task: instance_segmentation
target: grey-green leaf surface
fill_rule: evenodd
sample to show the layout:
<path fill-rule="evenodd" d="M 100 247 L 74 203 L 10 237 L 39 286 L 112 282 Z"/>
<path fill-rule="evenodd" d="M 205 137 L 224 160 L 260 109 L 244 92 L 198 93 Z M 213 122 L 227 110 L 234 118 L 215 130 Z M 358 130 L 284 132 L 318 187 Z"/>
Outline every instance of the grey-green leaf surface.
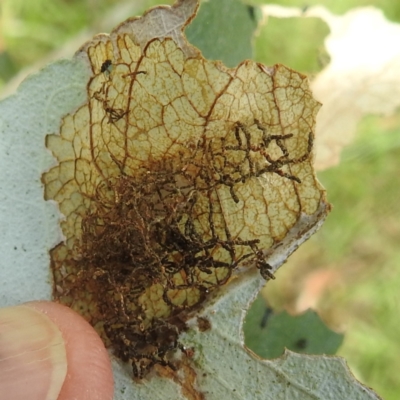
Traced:
<path fill-rule="evenodd" d="M 197 329 L 192 329 L 181 338 L 187 347 L 195 346 L 194 363 L 204 372 L 198 375 L 198 384 L 207 395 L 207 400 L 228 398 L 237 399 L 259 399 L 268 400 L 285 399 L 320 400 L 357 399 L 378 399 L 379 397 L 369 389 L 360 384 L 351 374 L 344 360 L 338 357 L 299 355 L 288 350 L 280 358 L 273 360 L 262 360 L 250 351 L 246 351 L 243 345 L 243 336 L 241 327 L 245 311 L 260 286 L 258 275 L 254 273 L 237 282 L 232 284 L 225 294 L 209 304 L 207 308 L 200 316 L 208 319 L 212 327 L 209 331 L 201 332 Z"/>
<path fill-rule="evenodd" d="M 54 159 L 45 147 L 45 136 L 49 133 L 58 131 L 61 117 L 81 104 L 86 98 L 85 86 L 90 73 L 84 64 L 76 60 L 71 61 L 63 60 L 48 66 L 38 73 L 30 76 L 21 84 L 17 92 L 0 103 L 0 230 L 0 280 L 1 284 L 0 299 L 0 306 L 12 305 L 31 300 L 50 299 L 52 290 L 49 265 L 50 259 L 48 251 L 63 238 L 58 223 L 60 216 L 57 208 L 54 203 L 44 201 L 40 174 L 54 163 Z"/>

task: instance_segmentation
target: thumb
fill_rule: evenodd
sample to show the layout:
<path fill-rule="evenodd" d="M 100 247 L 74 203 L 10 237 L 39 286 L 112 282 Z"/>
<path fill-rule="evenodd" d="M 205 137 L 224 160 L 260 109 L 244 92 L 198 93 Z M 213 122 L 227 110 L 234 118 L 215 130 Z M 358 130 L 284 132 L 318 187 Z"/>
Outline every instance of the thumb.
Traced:
<path fill-rule="evenodd" d="M 113 396 L 113 382 L 111 364 L 106 350 L 100 338 L 91 326 L 80 316 L 70 309 L 59 304 L 48 302 L 33 302 L 24 305 L 0 309 L 0 400 L 20 400 L 24 399 L 37 400 L 111 400 Z"/>

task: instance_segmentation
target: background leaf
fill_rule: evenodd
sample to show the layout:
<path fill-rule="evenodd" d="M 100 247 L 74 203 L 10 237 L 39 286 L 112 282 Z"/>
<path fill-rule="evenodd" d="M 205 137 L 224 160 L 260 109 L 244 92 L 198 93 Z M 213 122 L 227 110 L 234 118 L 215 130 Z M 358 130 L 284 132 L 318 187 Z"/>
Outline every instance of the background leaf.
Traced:
<path fill-rule="evenodd" d="M 246 346 L 263 358 L 275 358 L 281 356 L 284 352 L 286 348 L 297 353 L 314 354 L 335 354 L 343 340 L 343 335 L 334 332 L 326 326 L 315 311 L 309 310 L 299 315 L 290 315 L 285 311 L 276 313 L 270 308 L 266 306 L 266 302 L 260 294 L 250 308 L 243 326 Z"/>
<path fill-rule="evenodd" d="M 233 67 L 243 60 L 253 58 L 253 36 L 257 27 L 260 16 L 257 7 L 243 4 L 240 0 L 213 0 L 211 1 L 202 1 L 198 14 L 195 19 L 186 30 L 186 36 L 190 43 L 202 50 L 204 58 L 215 60 L 221 60 L 227 67 Z M 222 19 L 221 16 L 227 16 Z"/>

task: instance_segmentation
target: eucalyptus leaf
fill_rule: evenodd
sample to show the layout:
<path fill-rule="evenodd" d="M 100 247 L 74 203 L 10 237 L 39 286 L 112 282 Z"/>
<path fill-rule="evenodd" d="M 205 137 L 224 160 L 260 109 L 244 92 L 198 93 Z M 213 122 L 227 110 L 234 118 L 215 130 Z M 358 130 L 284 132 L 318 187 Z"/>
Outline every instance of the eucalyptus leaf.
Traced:
<path fill-rule="evenodd" d="M 262 296 L 258 296 L 249 310 L 244 326 L 245 342 L 248 347 L 261 357 L 266 358 L 275 358 L 281 356 L 284 352 L 286 348 L 298 353 L 313 354 L 335 354 L 343 340 L 343 335 L 330 330 L 323 322 L 315 311 L 309 310 L 299 315 L 291 315 L 285 311 L 277 313 L 267 307 L 265 301 Z"/>
<path fill-rule="evenodd" d="M 233 67 L 243 60 L 253 58 L 253 36 L 258 25 L 259 19 L 258 7 L 246 5 L 240 0 L 213 0 L 211 1 L 202 1 L 198 14 L 194 20 L 186 30 L 186 34 L 189 41 L 203 52 L 204 57 L 214 60 L 221 60 L 227 67 Z"/>
<path fill-rule="evenodd" d="M 190 356 L 182 354 L 182 375 L 171 373 L 175 380 L 166 377 L 166 368 L 163 376 L 152 373 L 139 384 L 133 382 L 129 369 L 112 355 L 115 378 L 115 399 L 181 399 L 205 395 L 207 399 L 219 399 L 229 397 L 244 399 L 308 398 L 313 399 L 378 399 L 375 394 L 355 380 L 342 359 L 323 356 L 308 356 L 287 352 L 275 361 L 262 360 L 244 347 L 242 324 L 245 313 L 263 282 L 257 270 L 243 266 L 232 281 L 213 294 L 200 312 L 187 321 L 189 329 L 178 338 Z M 44 145 L 45 135 L 59 132 L 62 117 L 73 112 L 86 101 L 87 81 L 93 72 L 84 58 L 78 56 L 73 61 L 61 61 L 51 65 L 26 80 L 15 95 L 0 103 L 0 160 L 2 173 L 0 177 L 1 215 L 2 224 L 0 233 L 2 257 L 0 267 L 0 279 L 3 283 L 0 300 L 0 307 L 32 300 L 51 299 L 52 287 L 48 251 L 63 238 L 58 223 L 62 218 L 53 202 L 44 202 L 41 173 L 57 165 Z M 320 227 L 329 209 L 322 194 L 319 201 L 311 199 L 304 200 L 304 207 L 282 240 L 274 244 L 263 253 L 273 274 L 294 250 Z M 102 60 L 97 67 L 97 74 L 108 73 L 103 67 Z M 98 107 L 99 112 L 108 112 L 108 104 L 100 102 L 104 109 Z M 264 77 L 276 71 L 256 70 Z M 280 66 L 276 73 L 287 74 L 288 69 Z M 304 193 L 310 193 L 310 181 Z M 311 112 L 306 117 L 313 119 Z"/>

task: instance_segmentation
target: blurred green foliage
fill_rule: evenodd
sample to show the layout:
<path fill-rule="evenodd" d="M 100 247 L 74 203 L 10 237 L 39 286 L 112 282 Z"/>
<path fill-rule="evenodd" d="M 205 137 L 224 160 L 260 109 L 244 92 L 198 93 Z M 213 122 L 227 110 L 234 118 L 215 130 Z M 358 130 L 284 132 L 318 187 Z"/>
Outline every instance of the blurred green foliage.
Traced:
<path fill-rule="evenodd" d="M 21 68 L 34 62 L 65 43 L 66 40 L 76 34 L 79 30 L 83 29 L 103 14 L 107 6 L 111 6 L 117 0 L 88 1 L 72 0 L 68 1 L 64 0 L 35 0 L 31 1 L 17 0 L 3 0 L 0 4 L 0 12 L 2 47 L 0 49 L 2 56 L 12 60 L 5 69 L 1 69 L 0 78 L 5 79 Z"/>
<path fill-rule="evenodd" d="M 324 6 L 334 13 L 339 14 L 343 14 L 351 9 L 358 7 L 362 7 L 373 6 L 381 9 L 384 11 L 387 18 L 394 21 L 400 21 L 400 2 L 389 0 L 278 0 L 274 1 L 258 0 L 249 0 L 248 3 L 259 5 L 268 3 L 277 4 L 290 7 L 299 7 L 304 9 L 316 5 L 322 5 Z"/>
<path fill-rule="evenodd" d="M 321 70 L 329 61 L 329 57 L 324 48 L 324 40 L 329 31 L 325 23 L 316 18 L 307 18 L 303 19 L 295 18 L 269 18 L 268 23 L 261 27 L 255 46 L 255 59 L 267 65 L 272 65 L 276 63 L 287 65 L 296 70 L 307 74 L 312 75 Z"/>
<path fill-rule="evenodd" d="M 344 344 L 339 353 L 347 359 L 351 366 L 355 365 L 363 380 L 378 391 L 386 400 L 394 400 L 399 398 L 400 388 L 399 370 L 400 338 L 399 308 L 400 302 L 400 253 L 399 249 L 400 237 L 400 210 L 399 206 L 400 190 L 397 179 L 400 168 L 400 113 L 388 118 L 368 117 L 361 123 L 357 140 L 344 150 L 341 164 L 320 174 L 320 178 L 329 193 L 329 197 L 335 207 L 333 218 L 329 218 L 322 232 L 324 238 L 329 245 L 318 243 L 326 263 L 335 262 L 343 271 L 344 281 L 337 293 L 331 293 L 328 299 L 338 307 L 342 308 L 349 321 Z"/>
<path fill-rule="evenodd" d="M 128 2 L 132 5 L 132 1 L 109 0 L 0 0 L 0 87 L 21 69 L 30 65 L 44 57 L 53 50 L 57 50 L 81 31 L 91 29 L 97 33 L 96 29 L 112 10 L 116 7 L 121 7 Z M 141 13 L 149 7 L 161 3 L 155 0 L 136 1 L 138 13 Z M 172 3 L 172 0 L 167 0 L 162 3 Z"/>

